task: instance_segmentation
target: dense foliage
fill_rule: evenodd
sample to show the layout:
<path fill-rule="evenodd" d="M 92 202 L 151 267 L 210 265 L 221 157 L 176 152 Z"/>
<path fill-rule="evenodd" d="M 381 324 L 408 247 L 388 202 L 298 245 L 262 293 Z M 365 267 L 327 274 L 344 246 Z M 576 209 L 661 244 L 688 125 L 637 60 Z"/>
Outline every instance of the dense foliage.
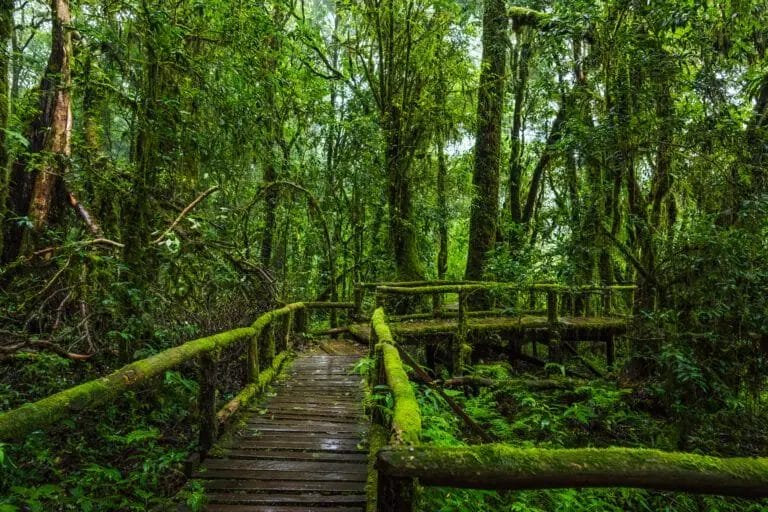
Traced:
<path fill-rule="evenodd" d="M 590 441 L 768 456 L 764 437 L 768 340 L 768 8 L 763 1 L 526 0 L 522 2 L 422 0 L 308 1 L 2 0 L 0 9 L 0 411 L 13 408 L 189 339 L 246 323 L 270 305 L 293 300 L 350 299 L 356 281 L 466 277 L 527 283 L 552 279 L 567 285 L 637 283 L 633 323 L 617 378 L 653 403 L 653 415 L 626 405 L 624 386 L 585 385 L 574 397 L 512 396 L 527 412 L 513 417 L 496 411 L 487 421 L 514 441 L 578 444 Z M 177 490 L 182 459 L 195 446 L 187 416 L 194 415 L 195 374 L 188 368 L 168 374 L 156 393 L 141 390 L 97 416 L 76 418 L 56 432 L 34 434 L 22 446 L 0 445 L 0 510 L 49 510 L 53 503 L 75 510 L 143 509 Z M 658 497 L 621 491 L 581 495 L 525 493 L 520 501 L 547 510 L 555 500 L 579 511 L 593 503 L 656 510 Z M 450 499 L 428 494 L 429 508 L 463 509 Z M 700 501 L 697 506 L 741 511 L 740 505 Z M 495 408 L 485 402 L 475 407 L 479 418 Z M 692 510 L 694 501 L 680 498 L 679 510 Z M 242 354 L 224 357 L 233 369 Z M 447 426 L 436 437 L 457 435 Z M 435 425 L 445 416 L 433 406 Z"/>

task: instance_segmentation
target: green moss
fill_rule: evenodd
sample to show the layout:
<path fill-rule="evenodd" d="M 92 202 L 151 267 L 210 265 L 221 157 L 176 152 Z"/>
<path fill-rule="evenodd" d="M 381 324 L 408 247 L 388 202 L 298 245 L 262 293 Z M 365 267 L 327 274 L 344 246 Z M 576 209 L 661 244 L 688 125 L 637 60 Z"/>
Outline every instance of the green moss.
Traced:
<path fill-rule="evenodd" d="M 493 489 L 526 489 L 560 487 L 636 487 L 755 497 L 768 496 L 768 458 L 720 458 L 686 453 L 664 452 L 650 449 L 616 448 L 554 449 L 520 448 L 502 444 L 490 444 L 471 447 L 448 448 L 417 447 L 406 450 L 385 450 L 380 455 L 380 461 L 388 474 L 404 477 L 417 477 L 430 484 Z"/>
<path fill-rule="evenodd" d="M 383 308 L 377 308 L 372 316 L 371 327 L 377 341 L 376 351 L 381 352 L 387 383 L 392 390 L 395 401 L 392 423 L 393 437 L 393 443 L 417 444 L 421 433 L 421 418 L 418 403 L 404 368 L 389 328 Z"/>
<path fill-rule="evenodd" d="M 393 440 L 394 444 L 418 444 L 421 432 L 421 417 L 419 407 L 411 384 L 403 367 L 397 349 L 389 343 L 379 343 L 379 347 L 383 354 L 383 358 L 387 383 L 392 390 L 394 397 L 394 409 L 392 421 Z"/>

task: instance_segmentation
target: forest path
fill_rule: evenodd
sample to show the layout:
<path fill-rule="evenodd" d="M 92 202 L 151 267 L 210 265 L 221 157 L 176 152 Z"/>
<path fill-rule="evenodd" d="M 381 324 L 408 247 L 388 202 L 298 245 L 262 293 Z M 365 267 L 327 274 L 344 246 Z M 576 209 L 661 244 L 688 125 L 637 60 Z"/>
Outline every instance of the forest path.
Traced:
<path fill-rule="evenodd" d="M 244 423 L 238 430 L 221 440 L 194 475 L 206 489 L 208 512 L 291 512 L 321 510 L 325 512 L 358 512 L 364 510 L 366 501 L 367 449 L 365 442 L 368 422 L 363 408 L 363 379 L 350 371 L 362 354 L 360 347 L 334 340 L 326 340 L 317 348 L 301 353 L 267 397 L 244 412 Z"/>

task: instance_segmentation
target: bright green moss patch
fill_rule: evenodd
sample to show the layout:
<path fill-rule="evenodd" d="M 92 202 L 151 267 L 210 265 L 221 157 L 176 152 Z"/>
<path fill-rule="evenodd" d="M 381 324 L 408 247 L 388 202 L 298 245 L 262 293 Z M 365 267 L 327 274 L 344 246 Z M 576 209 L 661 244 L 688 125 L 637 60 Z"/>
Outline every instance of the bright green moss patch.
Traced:
<path fill-rule="evenodd" d="M 383 353 L 383 358 L 387 383 L 392 390 L 395 401 L 392 424 L 394 443 L 418 444 L 421 432 L 421 417 L 418 403 L 396 348 L 388 343 L 380 343 L 379 348 Z"/>

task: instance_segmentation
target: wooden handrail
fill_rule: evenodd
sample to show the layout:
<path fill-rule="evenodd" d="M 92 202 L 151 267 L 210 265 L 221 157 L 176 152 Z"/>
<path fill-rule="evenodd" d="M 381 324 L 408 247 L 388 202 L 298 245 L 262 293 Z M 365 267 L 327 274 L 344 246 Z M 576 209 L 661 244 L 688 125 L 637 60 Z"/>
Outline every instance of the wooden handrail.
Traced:
<path fill-rule="evenodd" d="M 185 362 L 214 353 L 235 343 L 245 340 L 249 340 L 248 373 L 250 382 L 258 382 L 259 370 L 259 338 L 272 321 L 306 309 L 336 308 L 338 303 L 308 303 L 296 302 L 260 315 L 250 327 L 239 328 L 193 340 L 138 361 L 129 364 L 104 377 L 92 380 L 0 414 L 0 440 L 11 440 L 20 438 L 31 432 L 51 425 L 69 416 L 107 403 L 126 390 L 143 383 Z M 275 354 L 275 341 L 272 335 L 268 343 L 265 366 L 271 364 Z M 210 380 L 210 361 L 203 361 L 202 380 Z M 206 400 L 204 406 L 209 409 L 213 406 L 212 400 Z M 211 423 L 208 427 L 213 428 L 214 422 L 204 420 L 202 424 Z M 200 413 L 207 417 L 216 412 L 212 410 L 211 414 Z"/>
<path fill-rule="evenodd" d="M 623 448 L 543 449 L 535 448 L 519 448 L 504 444 L 489 444 L 469 447 L 436 447 L 386 448 L 379 451 L 375 468 L 382 474 L 394 478 L 418 478 L 421 485 L 482 489 L 513 490 L 574 487 L 632 487 L 660 490 L 757 498 L 768 497 L 768 458 L 721 458 L 687 453 L 669 452 L 647 449 Z"/>
<path fill-rule="evenodd" d="M 386 320 L 383 308 L 378 308 L 372 316 L 371 327 L 373 348 L 378 362 L 379 375 L 377 384 L 387 384 L 392 391 L 394 402 L 391 430 L 390 442 L 396 445 L 403 444 L 413 445 L 419 442 L 421 431 L 421 416 L 418 403 L 410 383 Z"/>

